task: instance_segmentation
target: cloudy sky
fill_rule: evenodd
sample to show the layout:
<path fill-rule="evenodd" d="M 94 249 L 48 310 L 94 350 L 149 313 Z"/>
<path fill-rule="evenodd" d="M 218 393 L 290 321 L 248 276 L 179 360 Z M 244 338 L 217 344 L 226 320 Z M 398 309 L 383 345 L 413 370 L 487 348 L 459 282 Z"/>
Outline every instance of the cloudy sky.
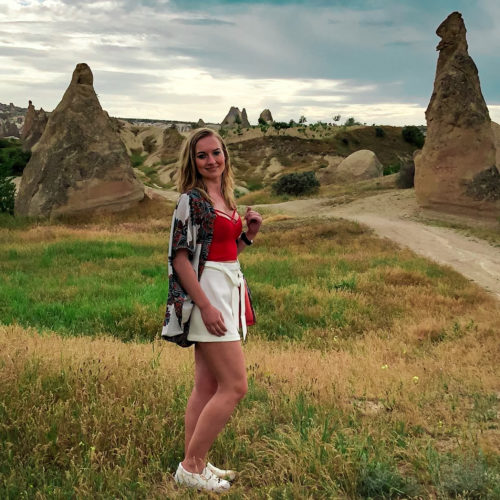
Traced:
<path fill-rule="evenodd" d="M 103 107 L 113 116 L 221 122 L 231 105 L 246 109 L 251 123 L 256 123 L 260 112 L 268 107 L 276 120 L 298 119 L 303 114 L 310 121 L 332 121 L 332 116 L 340 114 L 343 121 L 351 115 L 361 122 L 398 125 L 425 123 L 424 112 L 431 94 L 437 58 L 437 27 L 454 9 L 462 12 L 468 32 L 469 52 L 478 67 L 482 89 L 493 120 L 500 121 L 500 67 L 498 55 L 500 46 L 500 2 L 496 0 L 121 0 L 0 0 L 0 102 L 26 106 L 30 98 L 37 108 L 52 110 L 60 100 L 77 62 L 87 62 L 94 73 L 94 86 Z"/>

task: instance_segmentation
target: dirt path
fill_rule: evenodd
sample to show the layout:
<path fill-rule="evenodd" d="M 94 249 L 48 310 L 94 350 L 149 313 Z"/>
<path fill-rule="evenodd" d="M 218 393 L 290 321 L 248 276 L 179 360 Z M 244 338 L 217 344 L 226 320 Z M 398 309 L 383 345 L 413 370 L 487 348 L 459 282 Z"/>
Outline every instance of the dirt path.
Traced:
<path fill-rule="evenodd" d="M 417 205 L 413 190 L 396 190 L 357 200 L 351 203 L 336 206 L 333 199 L 320 199 L 298 200 L 271 205 L 265 205 L 265 209 L 303 216 L 308 213 L 312 216 L 339 217 L 360 222 L 374 229 L 378 235 L 389 238 L 397 243 L 439 263 L 451 266 L 463 275 L 477 283 L 500 298 L 500 249 L 483 240 L 463 235 L 451 229 L 427 225 L 417 220 L 422 216 L 422 211 Z"/>

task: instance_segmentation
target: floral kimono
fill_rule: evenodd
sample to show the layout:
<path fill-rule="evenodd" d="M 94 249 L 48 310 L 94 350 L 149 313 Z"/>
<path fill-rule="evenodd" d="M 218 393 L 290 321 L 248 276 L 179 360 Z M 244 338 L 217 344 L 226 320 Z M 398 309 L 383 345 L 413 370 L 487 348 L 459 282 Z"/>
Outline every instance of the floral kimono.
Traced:
<path fill-rule="evenodd" d="M 168 257 L 169 288 L 165 318 L 161 336 L 166 340 L 174 342 L 183 347 L 188 347 L 194 343 L 187 340 L 190 318 L 194 303 L 182 286 L 172 263 L 177 251 L 181 249 L 186 249 L 192 266 L 196 273 L 199 281 L 208 256 L 213 234 L 214 223 L 216 215 L 212 205 L 204 199 L 198 190 L 194 188 L 180 196 L 173 217 L 171 229 Z"/>

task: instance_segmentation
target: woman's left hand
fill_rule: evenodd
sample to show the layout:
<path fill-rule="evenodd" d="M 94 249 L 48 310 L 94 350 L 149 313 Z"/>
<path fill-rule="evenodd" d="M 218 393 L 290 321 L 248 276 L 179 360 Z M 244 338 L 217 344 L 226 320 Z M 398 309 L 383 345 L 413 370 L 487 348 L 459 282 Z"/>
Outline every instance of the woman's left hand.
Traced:
<path fill-rule="evenodd" d="M 262 223 L 262 218 L 259 213 L 248 206 L 244 217 L 246 222 L 247 228 L 246 234 L 249 239 L 253 240 L 257 234 L 259 230 Z"/>

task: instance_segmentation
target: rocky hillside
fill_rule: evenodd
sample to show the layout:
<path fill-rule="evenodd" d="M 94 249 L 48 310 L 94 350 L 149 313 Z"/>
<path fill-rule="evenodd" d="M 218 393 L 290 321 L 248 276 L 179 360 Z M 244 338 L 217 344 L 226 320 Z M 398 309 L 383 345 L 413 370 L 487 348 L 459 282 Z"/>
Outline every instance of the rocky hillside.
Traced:
<path fill-rule="evenodd" d="M 24 122 L 24 118 L 27 108 L 22 108 L 14 105 L 13 103 L 7 104 L 0 103 L 0 137 L 20 137 L 20 132 Z"/>
<path fill-rule="evenodd" d="M 257 127 L 244 129 L 239 132 L 227 131 L 225 137 L 232 159 L 238 186 L 252 190 L 268 185 L 284 173 L 313 170 L 317 171 L 338 164 L 339 160 L 358 150 L 365 149 L 373 151 L 385 167 L 398 163 L 401 157 L 409 157 L 417 147 L 403 140 L 401 127 L 384 126 L 322 127 L 317 128 L 313 125 L 308 127 L 294 127 L 280 132 L 270 128 L 265 134 Z M 173 187 L 175 178 L 177 150 L 183 135 L 170 128 L 161 128 L 156 126 L 142 127 L 120 120 L 120 134 L 142 179 L 147 183 L 161 187 Z M 171 131 L 166 135 L 165 130 Z"/>

